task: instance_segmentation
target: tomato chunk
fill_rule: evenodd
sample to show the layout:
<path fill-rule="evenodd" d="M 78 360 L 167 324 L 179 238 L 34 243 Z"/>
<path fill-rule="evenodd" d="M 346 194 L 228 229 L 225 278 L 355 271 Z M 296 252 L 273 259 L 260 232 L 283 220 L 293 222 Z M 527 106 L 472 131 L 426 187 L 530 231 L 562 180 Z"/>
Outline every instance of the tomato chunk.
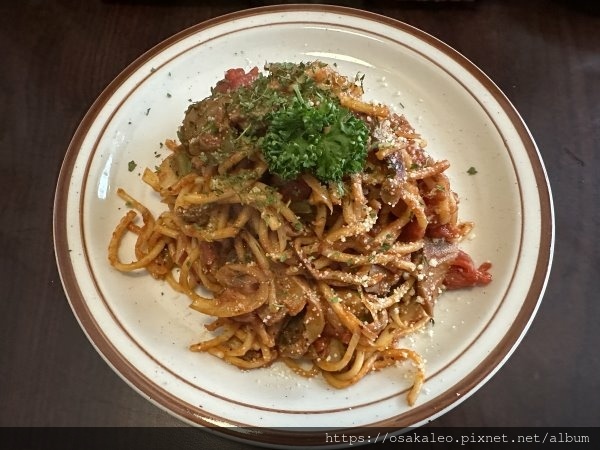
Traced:
<path fill-rule="evenodd" d="M 249 86 L 257 79 L 259 74 L 258 68 L 256 66 L 246 73 L 243 68 L 233 68 L 226 71 L 224 78 L 216 83 L 214 90 L 217 92 L 224 93 L 232 91 L 244 86 Z"/>
<path fill-rule="evenodd" d="M 444 279 L 444 283 L 448 290 L 461 288 L 486 285 L 492 281 L 492 275 L 488 272 L 492 265 L 488 262 L 484 263 L 476 267 L 471 257 L 460 249 L 457 257 L 452 263 Z"/>

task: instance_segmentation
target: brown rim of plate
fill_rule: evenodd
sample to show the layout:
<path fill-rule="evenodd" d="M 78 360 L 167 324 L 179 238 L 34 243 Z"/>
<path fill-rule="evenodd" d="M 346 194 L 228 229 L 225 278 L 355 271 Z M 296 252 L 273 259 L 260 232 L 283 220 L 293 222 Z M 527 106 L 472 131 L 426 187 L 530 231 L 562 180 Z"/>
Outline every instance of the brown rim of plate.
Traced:
<path fill-rule="evenodd" d="M 75 132 L 67 150 L 59 176 L 55 195 L 53 224 L 56 260 L 63 285 L 69 301 L 82 328 L 97 350 L 122 378 L 158 406 L 188 423 L 212 428 L 219 433 L 233 438 L 275 445 L 288 444 L 292 438 L 296 445 L 323 446 L 323 431 L 296 431 L 261 428 L 247 434 L 235 428 L 244 424 L 232 423 L 229 419 L 209 415 L 197 407 L 186 403 L 153 383 L 119 353 L 92 317 L 76 279 L 67 248 L 68 227 L 66 213 L 68 187 L 80 146 L 98 114 L 120 85 L 146 62 L 166 48 L 191 35 L 231 20 L 265 14 L 298 11 L 335 13 L 369 20 L 394 27 L 412 35 L 453 59 L 487 88 L 509 118 L 526 149 L 537 183 L 541 212 L 540 249 L 537 260 L 536 271 L 526 298 L 511 327 L 489 355 L 460 382 L 444 393 L 406 413 L 366 426 L 400 429 L 421 423 L 432 417 L 436 417 L 473 392 L 505 362 L 524 335 L 542 299 L 551 266 L 554 241 L 554 220 L 551 194 L 543 164 L 532 136 L 516 110 L 501 90 L 478 68 L 464 56 L 446 44 L 425 32 L 392 18 L 353 8 L 329 5 L 306 4 L 288 4 L 248 9 L 213 18 L 181 31 L 157 44 L 131 63 L 104 89 L 89 109 Z M 214 427 L 215 422 L 231 424 L 231 427 Z M 345 433 L 360 435 L 356 428 Z"/>

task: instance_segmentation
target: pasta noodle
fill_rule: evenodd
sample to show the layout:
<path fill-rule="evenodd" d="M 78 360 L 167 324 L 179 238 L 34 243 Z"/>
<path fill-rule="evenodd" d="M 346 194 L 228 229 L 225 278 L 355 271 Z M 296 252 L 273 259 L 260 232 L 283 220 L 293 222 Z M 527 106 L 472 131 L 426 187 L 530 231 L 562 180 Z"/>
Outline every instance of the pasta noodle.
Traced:
<path fill-rule="evenodd" d="M 400 339 L 430 324 L 438 297 L 444 290 L 487 284 L 491 279 L 488 262 L 476 268 L 471 258 L 457 246 L 474 224 L 458 221 L 459 200 L 444 172 L 451 166 L 447 160 L 436 161 L 425 152 L 426 143 L 405 118 L 384 106 L 363 101 L 362 78 L 348 79 L 321 62 L 302 64 L 267 64 L 268 75 L 233 69 L 214 87 L 210 96 L 188 107 L 176 140 L 165 141 L 170 153 L 154 171 L 146 169 L 142 178 L 160 197 L 166 207 L 157 217 L 122 188 L 116 193 L 132 208 L 116 226 L 108 247 L 109 263 L 122 273 L 143 270 L 190 298 L 192 309 L 215 318 L 207 327 L 215 337 L 189 346 L 192 352 L 206 352 L 242 369 L 265 367 L 280 359 L 302 377 L 321 374 L 328 384 L 341 389 L 356 383 L 369 373 L 408 360 L 414 367 L 414 381 L 406 400 L 413 405 L 425 379 L 424 362 L 417 352 L 399 346 Z M 289 103 L 301 86 L 303 95 L 317 106 L 323 94 L 365 124 L 369 134 L 362 170 L 348 173 L 336 181 L 325 181 L 309 169 L 289 179 L 273 173 L 261 146 L 274 111 Z M 136 234 L 134 262 L 122 262 L 118 254 L 126 233 Z"/>

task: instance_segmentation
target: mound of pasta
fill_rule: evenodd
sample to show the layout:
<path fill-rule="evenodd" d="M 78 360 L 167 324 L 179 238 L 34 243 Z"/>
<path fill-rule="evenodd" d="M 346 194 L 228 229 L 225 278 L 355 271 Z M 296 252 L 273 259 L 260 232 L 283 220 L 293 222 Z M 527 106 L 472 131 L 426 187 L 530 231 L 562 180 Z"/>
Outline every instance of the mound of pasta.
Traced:
<path fill-rule="evenodd" d="M 405 118 L 384 105 L 363 101 L 363 77 L 349 78 L 338 73 L 334 67 L 317 61 L 305 63 L 269 63 L 263 70 L 230 69 L 212 89 L 210 96 L 188 106 L 175 140 L 165 141 L 170 153 L 155 170 L 145 169 L 142 178 L 160 197 L 166 208 L 156 215 L 121 188 L 117 192 L 131 207 L 114 230 L 108 249 L 109 262 L 121 272 L 144 270 L 190 298 L 190 307 L 215 319 L 206 326 L 215 337 L 189 346 L 193 352 L 207 352 L 242 369 L 266 367 L 279 359 L 303 376 L 321 375 L 335 388 L 349 387 L 371 372 L 406 360 L 414 364 L 414 382 L 407 396 L 409 405 L 414 404 L 425 377 L 423 361 L 417 352 L 399 345 L 400 339 L 430 324 L 436 302 L 443 290 L 485 285 L 491 281 L 489 262 L 478 267 L 458 245 L 474 224 L 458 221 L 458 198 L 444 172 L 451 166 L 447 160 L 435 160 L 425 152 L 426 142 Z M 123 262 L 118 254 L 126 233 L 136 234 L 135 261 Z"/>

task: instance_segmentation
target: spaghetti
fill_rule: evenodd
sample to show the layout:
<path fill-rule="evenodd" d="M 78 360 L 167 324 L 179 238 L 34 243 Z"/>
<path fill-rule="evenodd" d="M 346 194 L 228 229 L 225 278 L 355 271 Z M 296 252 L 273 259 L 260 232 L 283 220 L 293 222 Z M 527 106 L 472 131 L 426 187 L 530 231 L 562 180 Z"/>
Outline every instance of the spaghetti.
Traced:
<path fill-rule="evenodd" d="M 321 62 L 268 64 L 265 74 L 233 68 L 212 88 L 211 95 L 189 107 L 178 131 L 178 141 L 166 140 L 171 153 L 154 172 L 147 168 L 142 177 L 167 206 L 157 217 L 121 188 L 117 192 L 132 208 L 114 229 L 108 250 L 109 261 L 118 271 L 129 272 L 143 269 L 189 297 L 193 310 L 216 318 L 206 327 L 215 337 L 189 346 L 192 352 L 207 352 L 242 369 L 265 367 L 279 359 L 303 377 L 321 374 L 330 385 L 340 389 L 354 384 L 370 372 L 407 360 L 414 365 L 414 381 L 406 400 L 413 406 L 426 376 L 420 354 L 398 345 L 400 339 L 426 326 L 433 317 L 434 304 L 444 290 L 490 283 L 489 263 L 476 267 L 470 257 L 457 246 L 474 225 L 458 220 L 458 198 L 444 172 L 450 165 L 447 160 L 436 161 L 425 152 L 426 143 L 405 118 L 383 105 L 362 101 L 362 78 L 348 79 Z M 325 136 L 336 126 L 343 132 L 353 124 L 368 131 L 363 143 L 350 142 L 363 151 L 360 169 L 326 180 L 327 173 L 334 173 L 338 166 L 322 167 L 328 153 L 312 159 L 294 176 L 274 174 L 274 157 L 266 154 L 268 136 L 273 136 L 276 113 L 292 111 L 297 100 L 309 115 L 329 101 L 344 120 L 339 125 L 328 123 L 317 129 Z M 301 141 L 287 135 L 288 160 L 304 160 L 321 143 L 321 137 L 304 134 Z M 125 264 L 118 255 L 125 233 L 136 234 L 135 260 Z M 295 126 L 308 126 L 308 115 Z"/>

